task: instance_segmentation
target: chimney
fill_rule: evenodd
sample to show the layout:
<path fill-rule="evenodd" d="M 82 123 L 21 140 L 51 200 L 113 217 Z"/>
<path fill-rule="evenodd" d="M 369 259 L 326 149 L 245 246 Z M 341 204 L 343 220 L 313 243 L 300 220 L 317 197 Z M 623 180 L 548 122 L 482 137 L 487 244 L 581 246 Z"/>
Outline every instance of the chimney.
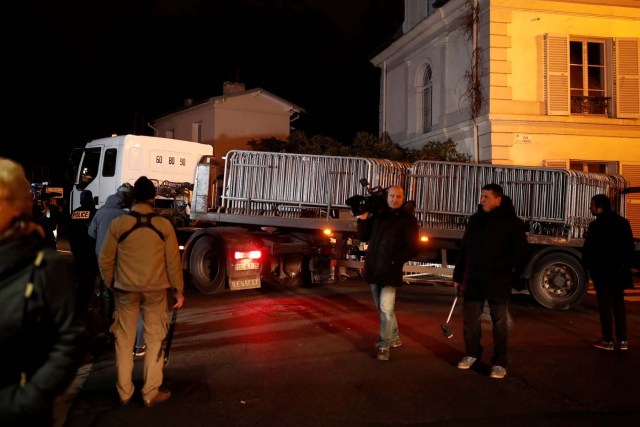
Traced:
<path fill-rule="evenodd" d="M 226 95 L 234 93 L 241 92 L 245 91 L 245 85 L 244 83 L 234 82 L 225 81 L 223 84 L 223 95 Z"/>

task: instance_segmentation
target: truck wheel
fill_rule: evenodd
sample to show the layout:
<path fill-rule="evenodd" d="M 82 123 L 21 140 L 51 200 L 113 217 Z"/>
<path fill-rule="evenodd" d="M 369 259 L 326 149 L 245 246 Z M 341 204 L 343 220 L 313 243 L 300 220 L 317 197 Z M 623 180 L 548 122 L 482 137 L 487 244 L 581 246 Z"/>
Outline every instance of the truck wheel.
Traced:
<path fill-rule="evenodd" d="M 549 254 L 543 257 L 538 261 L 532 278 L 529 284 L 529 290 L 535 301 L 544 307 L 551 309 L 567 310 L 577 306 L 584 298 L 588 289 L 588 283 L 582 266 L 578 259 L 568 254 Z"/>
<path fill-rule="evenodd" d="M 193 282 L 197 289 L 204 294 L 211 294 L 220 292 L 224 290 L 226 281 L 226 262 L 222 248 L 222 243 L 212 236 L 205 236 L 196 241 L 190 255 L 190 269 Z"/>

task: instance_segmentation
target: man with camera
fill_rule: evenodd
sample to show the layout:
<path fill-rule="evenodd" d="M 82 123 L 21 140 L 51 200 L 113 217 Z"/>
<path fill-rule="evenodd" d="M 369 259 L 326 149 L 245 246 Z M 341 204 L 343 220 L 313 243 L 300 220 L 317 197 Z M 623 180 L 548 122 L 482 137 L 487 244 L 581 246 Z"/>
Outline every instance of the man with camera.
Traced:
<path fill-rule="evenodd" d="M 359 215 L 357 220 L 359 238 L 368 244 L 365 260 L 364 277 L 371 287 L 374 302 L 380 317 L 379 335 L 376 344 L 378 360 L 389 360 L 389 349 L 399 347 L 401 343 L 396 316 L 394 311 L 396 288 L 403 285 L 403 264 L 418 255 L 419 234 L 417 221 L 409 204 L 405 203 L 404 189 L 398 185 L 393 185 L 386 190 L 386 205 L 376 212 L 365 212 Z"/>

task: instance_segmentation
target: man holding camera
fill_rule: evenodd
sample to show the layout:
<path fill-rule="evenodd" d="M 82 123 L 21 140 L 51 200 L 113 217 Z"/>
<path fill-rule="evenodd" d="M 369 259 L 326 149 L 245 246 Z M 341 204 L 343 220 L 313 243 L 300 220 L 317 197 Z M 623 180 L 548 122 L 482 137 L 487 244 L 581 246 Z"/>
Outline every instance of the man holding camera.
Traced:
<path fill-rule="evenodd" d="M 378 360 L 389 360 L 389 349 L 399 347 L 401 343 L 396 316 L 394 311 L 396 288 L 403 285 L 403 264 L 418 254 L 419 235 L 417 222 L 411 208 L 405 201 L 404 189 L 397 184 L 387 188 L 386 195 L 387 206 L 377 212 L 366 212 L 358 216 L 358 235 L 361 240 L 368 243 L 365 259 L 364 278 L 370 284 L 375 305 L 380 316 L 379 336 L 376 344 Z"/>

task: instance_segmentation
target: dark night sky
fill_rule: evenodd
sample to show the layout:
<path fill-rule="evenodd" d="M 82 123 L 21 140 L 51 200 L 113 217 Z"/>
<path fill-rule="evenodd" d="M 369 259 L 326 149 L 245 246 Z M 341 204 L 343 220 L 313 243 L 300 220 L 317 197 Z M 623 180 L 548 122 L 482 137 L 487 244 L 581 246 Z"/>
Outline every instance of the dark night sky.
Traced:
<path fill-rule="evenodd" d="M 11 156 L 27 164 L 33 156 L 35 161 L 64 162 L 71 148 L 81 146 L 89 140 L 117 133 L 151 134 L 146 122 L 181 107 L 186 97 L 197 101 L 220 95 L 223 81 L 241 81 L 249 89 L 260 87 L 304 108 L 308 113 L 294 124 L 309 135 L 322 134 L 348 143 L 358 131 L 378 132 L 379 71 L 368 60 L 397 33 L 403 19 L 403 0 L 112 0 L 108 1 L 64 0 L 58 2 L 26 0 L 19 5 L 13 21 L 15 32 L 4 37 L 5 108 L 10 107 L 11 128 L 15 130 L 21 148 L 3 141 L 0 155 Z"/>

